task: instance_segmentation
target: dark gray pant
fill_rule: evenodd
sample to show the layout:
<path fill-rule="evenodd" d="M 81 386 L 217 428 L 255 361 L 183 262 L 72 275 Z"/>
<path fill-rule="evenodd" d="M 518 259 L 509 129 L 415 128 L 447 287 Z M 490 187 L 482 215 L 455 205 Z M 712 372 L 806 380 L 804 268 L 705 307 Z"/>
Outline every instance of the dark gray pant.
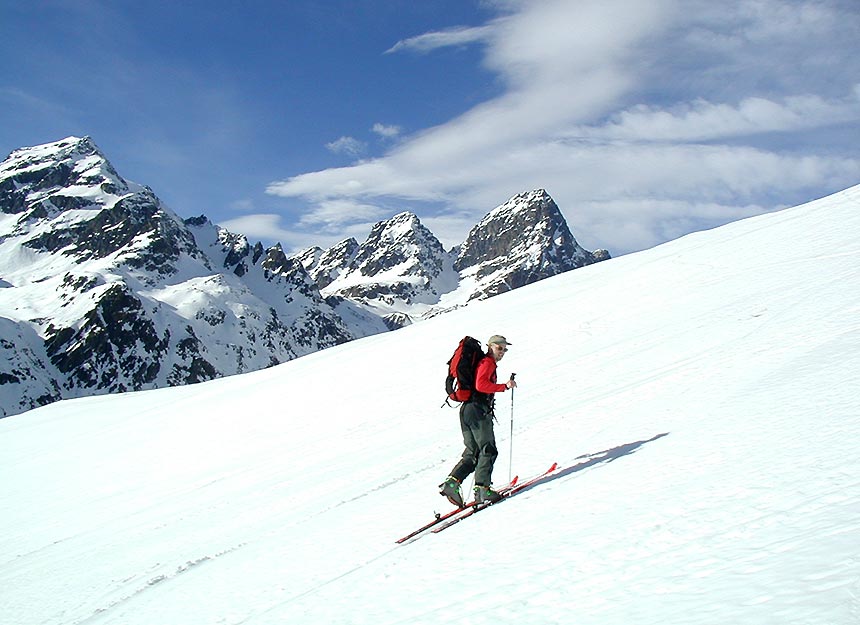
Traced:
<path fill-rule="evenodd" d="M 492 411 L 488 406 L 475 402 L 467 402 L 460 407 L 460 422 L 465 447 L 461 459 L 450 473 L 462 483 L 474 470 L 476 485 L 490 486 L 491 482 L 492 469 L 498 454 L 494 433 Z"/>

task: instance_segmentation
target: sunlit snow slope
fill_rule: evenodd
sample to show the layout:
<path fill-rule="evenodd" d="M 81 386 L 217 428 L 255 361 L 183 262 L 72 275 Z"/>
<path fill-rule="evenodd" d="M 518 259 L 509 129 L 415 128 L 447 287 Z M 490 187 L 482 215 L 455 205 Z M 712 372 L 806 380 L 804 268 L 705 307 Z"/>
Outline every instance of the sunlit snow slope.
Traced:
<path fill-rule="evenodd" d="M 411 327 L 331 348 L 267 370 L 186 387 L 61 402 L 0 421 L 0 624 L 115 625 L 502 623 L 540 625 L 758 624 L 855 625 L 860 614 L 860 186 L 810 204 L 700 233 L 655 248 L 567 273 Z M 519 389 L 498 397 L 499 483 L 508 481 L 513 416 L 513 473 L 527 476 L 559 461 L 556 477 L 440 533 L 397 546 L 395 539 L 450 507 L 435 491 L 461 452 L 456 410 L 440 409 L 445 363 L 458 339 L 467 333 L 483 338 L 501 332 L 513 343 L 499 374 L 518 373 Z"/>

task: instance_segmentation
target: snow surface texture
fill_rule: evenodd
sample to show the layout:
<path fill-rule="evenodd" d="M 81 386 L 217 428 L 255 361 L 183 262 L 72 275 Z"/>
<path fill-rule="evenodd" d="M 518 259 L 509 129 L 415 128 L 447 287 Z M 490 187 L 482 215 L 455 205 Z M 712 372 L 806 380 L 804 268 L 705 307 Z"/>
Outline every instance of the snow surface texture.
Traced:
<path fill-rule="evenodd" d="M 816 202 L 689 236 L 647 251 L 566 273 L 415 326 L 328 349 L 270 369 L 190 386 L 65 401 L 0 421 L 2 496 L 0 500 L 0 623 L 13 624 L 419 624 L 756 624 L 855 625 L 860 613 L 860 186 Z M 516 370 L 519 389 L 499 397 L 497 484 L 507 480 L 512 450 L 513 472 L 525 476 L 560 462 L 556 476 L 441 533 L 396 546 L 395 540 L 449 507 L 435 490 L 461 452 L 456 410 L 440 409 L 444 363 L 465 332 L 485 338 L 500 331 L 514 343 L 499 369 L 502 377 Z"/>

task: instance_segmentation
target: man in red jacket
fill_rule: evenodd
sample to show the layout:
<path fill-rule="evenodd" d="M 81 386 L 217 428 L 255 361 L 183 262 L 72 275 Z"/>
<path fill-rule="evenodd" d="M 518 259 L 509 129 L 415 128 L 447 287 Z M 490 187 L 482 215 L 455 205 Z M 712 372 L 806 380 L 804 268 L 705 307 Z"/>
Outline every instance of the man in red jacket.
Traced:
<path fill-rule="evenodd" d="M 504 356 L 510 344 L 502 335 L 494 335 L 489 339 L 487 353 L 477 366 L 475 388 L 470 399 L 462 404 L 460 410 L 460 421 L 465 447 L 462 457 L 448 477 L 440 486 L 440 494 L 448 498 L 451 503 L 459 507 L 463 506 L 464 502 L 460 489 L 461 482 L 474 471 L 475 475 L 475 499 L 477 503 L 498 501 L 501 497 L 498 492 L 491 488 L 491 476 L 494 463 L 498 454 L 493 428 L 494 414 L 493 410 L 495 393 L 504 391 L 517 387 L 513 377 L 503 384 L 497 383 L 496 365 Z"/>

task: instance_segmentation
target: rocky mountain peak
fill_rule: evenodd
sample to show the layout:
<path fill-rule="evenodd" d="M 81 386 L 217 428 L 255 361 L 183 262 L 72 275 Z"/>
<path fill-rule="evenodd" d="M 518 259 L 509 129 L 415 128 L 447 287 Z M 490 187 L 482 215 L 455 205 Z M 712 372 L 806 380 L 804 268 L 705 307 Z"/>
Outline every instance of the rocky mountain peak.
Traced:
<path fill-rule="evenodd" d="M 0 211 L 9 214 L 20 214 L 21 220 L 36 220 L 50 217 L 67 210 L 86 208 L 94 203 L 93 195 L 97 194 L 115 201 L 121 196 L 129 192 L 129 186 L 119 175 L 90 138 L 70 137 L 58 142 L 16 150 L 0 165 Z"/>
<path fill-rule="evenodd" d="M 558 207 L 545 190 L 540 189 L 516 195 L 487 214 L 469 233 L 459 252 L 456 267 L 461 269 L 489 261 L 527 252 L 541 253 L 548 244 L 569 250 L 576 244 Z M 537 248 L 531 249 L 534 243 L 538 244 Z"/>
<path fill-rule="evenodd" d="M 176 264 L 181 254 L 197 255 L 193 239 L 186 231 L 180 219 L 162 204 L 149 188 L 127 182 L 117 172 L 90 138 L 71 137 L 54 143 L 17 150 L 0 165 L 0 211 L 18 216 L 15 221 L 6 222 L 7 234 L 21 245 L 38 253 L 47 253 L 70 258 L 79 264 L 99 260 L 106 266 L 123 266 L 138 270 L 141 280 L 150 281 L 153 274 L 168 275 L 176 271 Z"/>
<path fill-rule="evenodd" d="M 556 203 L 543 188 L 516 195 L 487 214 L 469 233 L 456 258 L 455 269 L 475 280 L 477 287 L 469 299 L 488 297 L 609 257 L 604 251 L 597 255 L 583 249 L 576 241 Z"/>
<path fill-rule="evenodd" d="M 108 160 L 89 136 L 77 137 L 71 136 L 59 141 L 32 147 L 24 147 L 13 151 L 3 163 L 3 168 L 20 170 L 29 169 L 38 169 L 42 166 L 52 166 L 58 163 L 73 163 L 82 159 L 95 156 L 102 161 Z"/>
<path fill-rule="evenodd" d="M 349 264 L 336 279 L 326 286 L 323 293 L 356 300 L 370 307 L 384 317 L 416 304 L 431 304 L 436 302 L 447 287 L 451 279 L 452 261 L 439 240 L 422 224 L 417 216 L 410 212 L 402 212 L 387 220 L 380 221 L 374 225 L 366 241 L 355 250 Z"/>
<path fill-rule="evenodd" d="M 324 289 L 340 276 L 351 264 L 359 247 L 358 241 L 350 237 L 325 250 L 318 247 L 309 248 L 295 255 L 318 285 L 320 289 Z"/>
<path fill-rule="evenodd" d="M 387 220 L 381 221 L 374 225 L 365 243 L 359 247 L 353 260 L 352 267 L 365 276 L 373 276 L 385 270 L 407 263 L 414 267 L 418 265 L 425 266 L 428 258 L 445 251 L 442 244 L 420 221 L 416 215 L 410 212 L 402 212 Z"/>

